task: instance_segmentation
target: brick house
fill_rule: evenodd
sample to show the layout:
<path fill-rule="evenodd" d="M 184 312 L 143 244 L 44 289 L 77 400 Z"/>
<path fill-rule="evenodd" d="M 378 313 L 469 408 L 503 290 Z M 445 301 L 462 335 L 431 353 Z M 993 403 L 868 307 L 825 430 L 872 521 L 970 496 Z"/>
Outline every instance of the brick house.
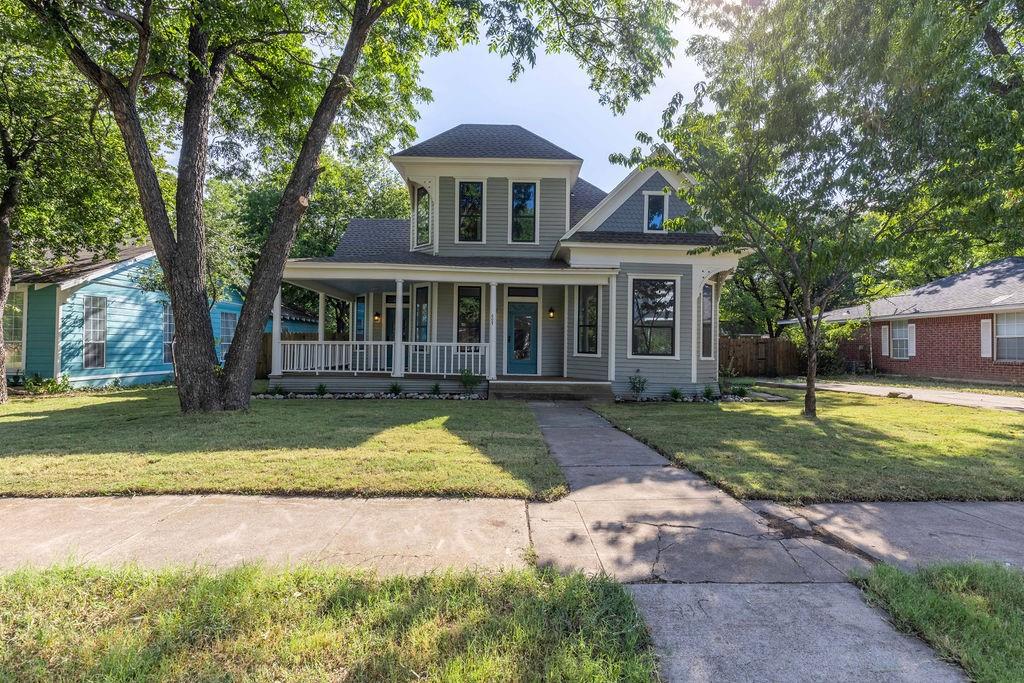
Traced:
<path fill-rule="evenodd" d="M 873 355 L 874 367 L 883 372 L 915 376 L 1024 384 L 1024 257 L 1010 257 L 888 297 L 874 301 L 869 306 L 858 306 L 827 312 L 825 319 L 834 322 L 871 319 L 871 342 L 866 326 L 839 348 L 847 360 L 869 365 Z"/>

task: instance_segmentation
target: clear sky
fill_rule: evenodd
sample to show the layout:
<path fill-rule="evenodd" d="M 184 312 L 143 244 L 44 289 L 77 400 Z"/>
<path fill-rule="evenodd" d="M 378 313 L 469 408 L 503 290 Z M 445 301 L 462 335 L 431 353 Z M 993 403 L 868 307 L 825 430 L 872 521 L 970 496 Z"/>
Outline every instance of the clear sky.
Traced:
<path fill-rule="evenodd" d="M 699 68 L 683 54 L 687 40 L 694 30 L 688 23 L 679 23 L 674 33 L 679 42 L 673 66 L 642 101 L 632 103 L 625 114 L 617 117 L 598 103 L 596 94 L 588 88 L 588 77 L 570 55 L 538 55 L 537 67 L 527 71 L 514 83 L 509 83 L 510 62 L 488 52 L 485 45 L 472 45 L 427 61 L 424 65 L 423 83 L 433 91 L 434 101 L 421 106 L 421 118 L 416 125 L 420 141 L 462 123 L 519 124 L 584 159 L 581 176 L 607 191 L 623 178 L 628 170 L 608 162 L 609 154 L 633 149 L 636 131 L 656 132 L 665 106 L 677 91 L 689 96 L 702 75 Z"/>

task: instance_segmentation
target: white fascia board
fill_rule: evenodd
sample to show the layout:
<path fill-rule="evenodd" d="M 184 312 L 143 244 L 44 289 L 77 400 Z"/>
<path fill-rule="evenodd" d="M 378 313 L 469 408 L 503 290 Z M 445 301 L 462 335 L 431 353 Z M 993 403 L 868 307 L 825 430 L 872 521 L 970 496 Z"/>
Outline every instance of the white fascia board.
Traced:
<path fill-rule="evenodd" d="M 708 251 L 700 252 L 701 247 L 686 245 L 668 245 L 590 244 L 582 244 L 578 246 L 564 247 L 570 252 L 568 261 L 573 268 L 618 268 L 624 263 L 679 264 L 713 264 L 727 266 L 721 270 L 736 268 L 742 255 L 737 252 L 715 253 Z"/>
<path fill-rule="evenodd" d="M 63 281 L 59 283 L 60 290 L 65 290 L 74 288 L 86 283 L 99 279 L 119 270 L 132 266 L 149 259 L 155 256 L 155 251 L 148 251 L 136 257 L 115 263 L 95 271 L 79 277 Z"/>
<path fill-rule="evenodd" d="M 889 315 L 874 315 L 870 316 L 872 322 L 926 318 L 932 318 L 1005 313 L 1020 312 L 1024 313 L 1024 307 L 1019 302 L 1003 306 L 990 306 L 971 308 L 963 308 L 924 312 L 906 311 Z M 865 316 L 849 316 L 842 319 L 827 319 L 823 322 L 840 324 L 855 321 L 867 321 L 869 317 Z M 799 321 L 795 318 L 779 321 L 779 325 L 791 325 Z"/>
<path fill-rule="evenodd" d="M 633 194 L 656 173 L 661 173 L 676 190 L 686 181 L 683 177 L 670 170 L 651 167 L 634 169 L 573 227 L 560 239 L 566 239 L 578 231 L 593 231 L 600 225 Z"/>
<path fill-rule="evenodd" d="M 577 180 L 582 164 L 582 160 L 560 160 L 501 158 L 419 157 L 409 157 L 393 155 L 389 159 L 406 181 L 414 176 L 473 176 L 496 177 L 527 176 L 549 178 L 568 178 L 571 186 Z"/>

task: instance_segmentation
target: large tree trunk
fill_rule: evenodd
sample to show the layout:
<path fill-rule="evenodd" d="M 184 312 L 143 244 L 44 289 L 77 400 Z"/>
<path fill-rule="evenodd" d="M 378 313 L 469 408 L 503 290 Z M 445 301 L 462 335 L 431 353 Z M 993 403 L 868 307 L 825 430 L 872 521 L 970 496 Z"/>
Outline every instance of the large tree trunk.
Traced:
<path fill-rule="evenodd" d="M 0 197 L 0 404 L 7 402 L 8 398 L 6 371 L 6 363 L 7 357 L 3 324 L 3 313 L 7 304 L 12 282 L 11 263 L 13 251 L 13 241 L 12 228 L 14 211 L 21 184 L 21 176 L 14 173 Z M 22 340 L 22 356 L 24 359 L 24 340 Z"/>
<path fill-rule="evenodd" d="M 224 382 L 224 407 L 228 409 L 244 409 L 248 407 L 265 325 L 281 284 L 284 266 L 297 232 L 298 225 L 308 205 L 308 200 L 321 170 L 318 160 L 341 105 L 352 91 L 352 79 L 370 30 L 387 3 L 380 3 L 371 15 L 368 1 L 358 0 L 355 5 L 351 29 L 344 50 L 330 82 L 317 108 L 275 214 L 273 223 L 250 282 L 227 361 Z"/>
<path fill-rule="evenodd" d="M 803 415 L 807 417 L 817 418 L 816 407 L 816 382 L 818 346 L 817 339 L 811 335 L 805 335 L 806 339 L 807 362 L 806 381 Z"/>

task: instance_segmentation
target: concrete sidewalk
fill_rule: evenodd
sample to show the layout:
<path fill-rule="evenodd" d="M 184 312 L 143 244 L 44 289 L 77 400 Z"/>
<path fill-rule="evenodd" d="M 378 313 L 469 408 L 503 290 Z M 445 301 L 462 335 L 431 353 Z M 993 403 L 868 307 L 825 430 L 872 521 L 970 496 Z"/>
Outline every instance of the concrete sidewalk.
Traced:
<path fill-rule="evenodd" d="M 774 527 L 767 519 L 692 473 L 670 465 L 664 458 L 579 404 L 531 404 L 552 453 L 566 474 L 571 491 L 567 498 L 553 503 L 528 505 L 532 537 L 539 561 L 567 570 L 604 571 L 627 583 L 650 629 L 659 656 L 662 676 L 667 681 L 859 681 L 864 680 L 963 681 L 962 671 L 941 661 L 922 641 L 896 632 L 882 612 L 867 605 L 859 591 L 845 580 L 848 570 L 867 567 L 867 562 L 788 526 Z"/>
<path fill-rule="evenodd" d="M 815 388 L 826 391 L 835 391 L 885 397 L 894 392 L 912 395 L 913 400 L 942 404 L 1024 412 L 1024 398 L 1006 395 L 979 393 L 917 387 L 905 387 L 882 385 L 819 381 Z M 763 386 L 801 390 L 805 389 L 804 384 L 766 379 L 757 379 L 756 384 Z"/>

